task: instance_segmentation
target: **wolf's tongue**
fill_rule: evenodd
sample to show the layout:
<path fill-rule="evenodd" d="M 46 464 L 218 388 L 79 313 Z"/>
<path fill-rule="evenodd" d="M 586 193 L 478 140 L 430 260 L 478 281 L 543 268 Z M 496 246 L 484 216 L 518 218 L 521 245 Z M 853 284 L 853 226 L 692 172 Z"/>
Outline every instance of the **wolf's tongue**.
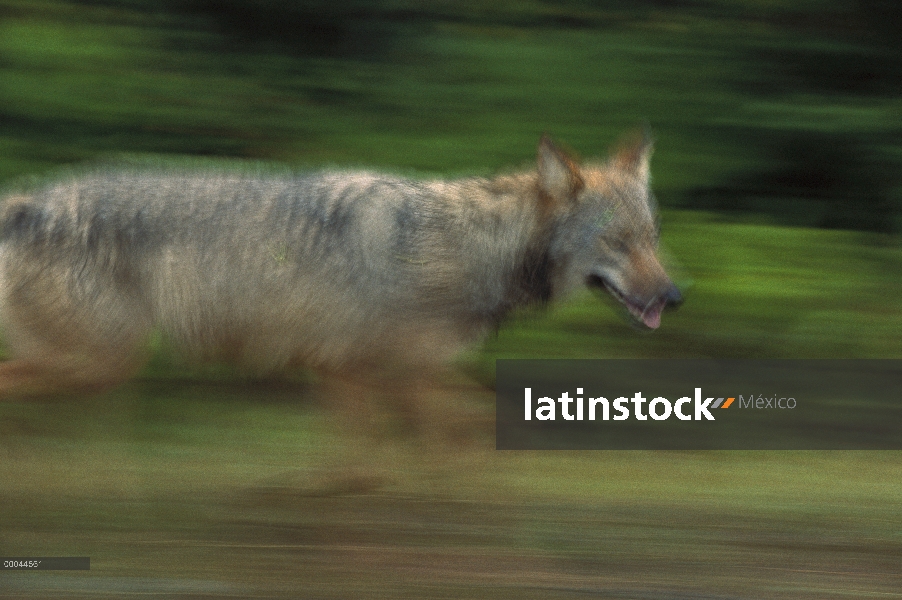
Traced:
<path fill-rule="evenodd" d="M 642 315 L 642 319 L 645 325 L 651 329 L 656 329 L 660 326 L 661 320 L 662 304 L 658 303 L 653 306 L 648 308 Z"/>

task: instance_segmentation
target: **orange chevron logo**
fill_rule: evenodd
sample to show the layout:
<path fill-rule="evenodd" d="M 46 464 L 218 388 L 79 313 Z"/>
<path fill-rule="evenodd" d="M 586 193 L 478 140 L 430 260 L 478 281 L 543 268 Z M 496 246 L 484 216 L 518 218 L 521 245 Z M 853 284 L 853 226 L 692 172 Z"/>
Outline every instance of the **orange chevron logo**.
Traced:
<path fill-rule="evenodd" d="M 729 408 L 732 403 L 733 403 L 735 399 L 733 396 L 728 398 L 718 398 L 712 406 L 712 408 L 720 408 L 724 409 Z"/>

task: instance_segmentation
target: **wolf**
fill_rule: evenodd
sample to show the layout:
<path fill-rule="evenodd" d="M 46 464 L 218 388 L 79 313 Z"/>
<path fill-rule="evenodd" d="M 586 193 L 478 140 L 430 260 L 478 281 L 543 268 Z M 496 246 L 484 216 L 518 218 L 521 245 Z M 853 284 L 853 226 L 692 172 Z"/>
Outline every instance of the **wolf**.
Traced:
<path fill-rule="evenodd" d="M 657 258 L 659 228 L 648 176 L 652 142 L 646 136 L 621 145 L 607 159 L 581 164 L 545 136 L 539 142 L 536 167 L 485 178 L 417 180 L 374 172 L 330 170 L 292 174 L 233 173 L 222 170 L 107 168 L 68 177 L 6 198 L 0 222 L 0 317 L 11 358 L 0 363 L 0 397 L 74 390 L 101 391 L 129 379 L 142 365 L 148 335 L 158 329 L 186 356 L 200 360 L 225 360 L 259 374 L 300 367 L 331 376 L 364 378 L 374 372 L 432 373 L 497 328 L 514 309 L 552 302 L 585 285 L 608 291 L 642 327 L 657 329 L 664 308 L 678 304 L 682 297 Z"/>

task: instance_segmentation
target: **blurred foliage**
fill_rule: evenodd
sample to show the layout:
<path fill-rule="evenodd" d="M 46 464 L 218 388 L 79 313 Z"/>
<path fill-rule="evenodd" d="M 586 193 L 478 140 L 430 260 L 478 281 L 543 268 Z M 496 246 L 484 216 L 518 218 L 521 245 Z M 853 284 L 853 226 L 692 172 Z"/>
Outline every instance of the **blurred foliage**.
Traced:
<path fill-rule="evenodd" d="M 547 129 L 587 155 L 600 154 L 625 129 L 649 119 L 660 140 L 655 172 L 664 204 L 764 215 L 784 223 L 893 232 L 900 230 L 900 105 L 897 92 L 902 81 L 902 47 L 896 41 L 902 22 L 894 4 L 886 1 L 672 0 L 557 1 L 395 0 L 369 1 L 193 0 L 0 0 L 0 179 L 45 170 L 50 165 L 85 160 L 104 153 L 138 152 L 250 157 L 301 163 L 363 163 L 447 173 L 492 169 L 529 160 L 538 135 Z"/>
<path fill-rule="evenodd" d="M 559 347 L 558 355 L 898 356 L 899 254 L 895 244 L 902 222 L 902 129 L 900 17 L 894 3 L 756 0 L 611 1 L 422 1 L 132 0 L 0 0 L 0 181 L 52 171 L 54 166 L 123 154 L 252 158 L 298 166 L 361 165 L 446 175 L 483 173 L 532 163 L 538 136 L 546 130 L 587 157 L 603 155 L 622 133 L 649 120 L 658 139 L 653 168 L 655 190 L 665 210 L 664 242 L 684 264 L 681 285 L 689 289 L 689 301 L 653 338 L 637 337 L 592 300 L 560 307 L 545 320 L 506 328 L 483 357 Z M 813 232 L 784 225 L 861 230 L 868 234 Z"/>

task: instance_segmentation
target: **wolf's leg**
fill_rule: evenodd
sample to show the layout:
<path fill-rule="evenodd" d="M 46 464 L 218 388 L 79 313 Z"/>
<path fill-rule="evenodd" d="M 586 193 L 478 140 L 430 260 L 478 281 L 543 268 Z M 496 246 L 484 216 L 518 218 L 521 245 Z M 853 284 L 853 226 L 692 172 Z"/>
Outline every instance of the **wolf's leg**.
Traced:
<path fill-rule="evenodd" d="M 331 406 L 336 408 L 339 435 L 349 438 L 357 452 L 348 455 L 373 478 L 381 477 L 387 481 L 437 493 L 461 477 L 467 478 L 468 469 L 480 465 L 493 446 L 494 412 L 491 408 L 490 390 L 470 381 L 454 370 L 420 365 L 417 369 L 401 368 L 373 373 L 363 381 L 356 379 L 333 379 L 327 385 Z"/>
<path fill-rule="evenodd" d="M 0 362 L 0 398 L 5 398 L 11 395 L 29 393 L 27 390 L 32 390 L 31 394 L 40 393 L 45 386 L 39 385 L 44 381 L 43 370 L 40 365 L 33 361 L 17 359 Z"/>
<path fill-rule="evenodd" d="M 134 352 L 127 356 L 121 355 L 115 356 L 110 352 L 98 353 L 87 357 L 83 352 L 71 353 L 51 351 L 42 356 L 8 360 L 0 363 L 0 400 L 11 397 L 32 396 L 68 391 L 75 392 L 96 393 L 112 388 L 126 380 L 135 373 L 142 363 Z"/>
<path fill-rule="evenodd" d="M 149 318 L 134 304 L 112 291 L 99 296 L 91 303 L 78 303 L 65 294 L 28 294 L 28 303 L 7 297 L 4 308 L 4 337 L 13 359 L 0 363 L 0 397 L 37 395 L 64 391 L 96 392 L 113 387 L 130 377 L 141 366 L 143 357 L 140 347 L 149 329 Z"/>
<path fill-rule="evenodd" d="M 394 456 L 398 449 L 389 438 L 384 411 L 380 410 L 372 384 L 357 376 L 344 376 L 327 370 L 318 372 L 320 379 L 316 394 L 323 410 L 322 426 L 316 433 L 319 447 L 311 468 L 290 470 L 258 483 L 258 491 L 274 492 L 281 495 L 328 496 L 367 493 L 397 481 L 397 462 Z"/>

